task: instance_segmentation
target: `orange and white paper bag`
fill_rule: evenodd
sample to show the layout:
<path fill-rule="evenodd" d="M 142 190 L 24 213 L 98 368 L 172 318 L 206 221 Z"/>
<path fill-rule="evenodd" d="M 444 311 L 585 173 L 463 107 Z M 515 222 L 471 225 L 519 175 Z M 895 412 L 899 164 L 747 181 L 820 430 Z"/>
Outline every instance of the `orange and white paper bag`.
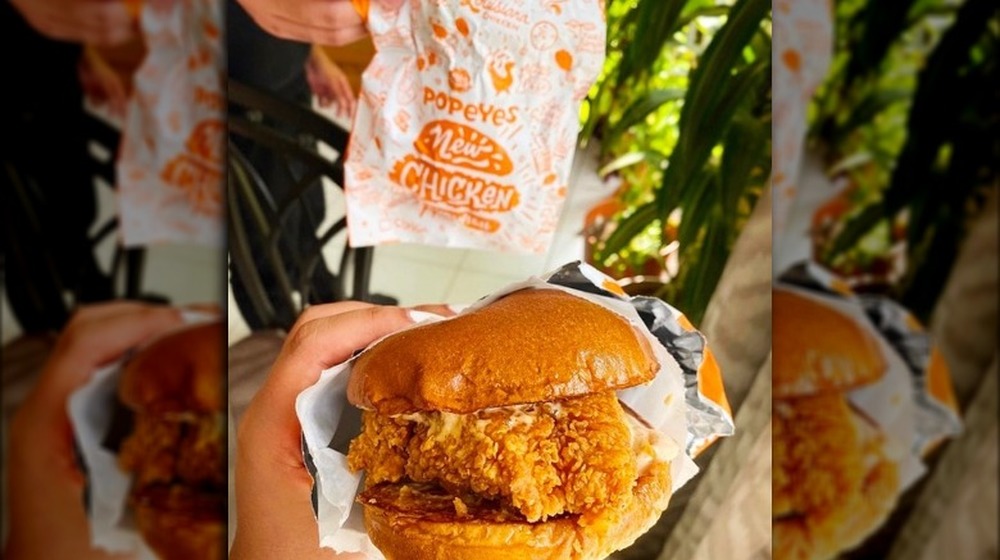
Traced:
<path fill-rule="evenodd" d="M 433 2 L 406 2 L 393 9 L 372 1 L 367 15 L 377 52 L 365 73 L 345 169 L 349 235 L 352 247 L 402 242 L 535 254 L 547 252 L 566 196 L 579 123 L 578 108 L 604 63 L 605 26 L 602 0 L 549 0 L 527 3 L 511 0 L 440 0 Z"/>
<path fill-rule="evenodd" d="M 118 195 L 122 242 L 127 247 L 173 242 L 218 246 L 223 242 L 224 98 L 222 90 L 221 3 L 214 0 L 148 0 L 142 9 L 140 26 L 149 52 L 134 79 L 134 93 L 127 108 L 117 168 Z"/>

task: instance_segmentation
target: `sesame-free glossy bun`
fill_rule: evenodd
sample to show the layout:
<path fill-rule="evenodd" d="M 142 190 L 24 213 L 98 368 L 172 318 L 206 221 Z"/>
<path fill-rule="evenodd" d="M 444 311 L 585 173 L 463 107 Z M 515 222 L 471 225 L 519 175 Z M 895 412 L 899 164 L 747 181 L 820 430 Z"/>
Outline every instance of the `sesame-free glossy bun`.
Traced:
<path fill-rule="evenodd" d="M 785 398 L 848 390 L 876 381 L 885 373 L 886 365 L 880 346 L 873 336 L 854 319 L 833 308 L 814 299 L 785 289 L 774 288 L 772 298 L 772 312 L 773 398 Z"/>
<path fill-rule="evenodd" d="M 159 413 L 174 412 L 219 412 L 225 408 L 223 357 L 225 333 L 221 321 L 213 321 L 184 328 L 166 335 L 140 350 L 126 365 L 119 383 L 119 397 L 125 405 L 137 412 Z"/>
<path fill-rule="evenodd" d="M 386 338 L 357 357 L 348 386 L 348 399 L 357 406 L 388 415 L 425 411 L 468 413 L 485 408 L 555 400 L 639 385 L 652 380 L 659 368 L 648 342 L 626 319 L 602 306 L 555 289 L 534 289 L 517 291 L 477 310 L 451 319 L 412 328 Z"/>

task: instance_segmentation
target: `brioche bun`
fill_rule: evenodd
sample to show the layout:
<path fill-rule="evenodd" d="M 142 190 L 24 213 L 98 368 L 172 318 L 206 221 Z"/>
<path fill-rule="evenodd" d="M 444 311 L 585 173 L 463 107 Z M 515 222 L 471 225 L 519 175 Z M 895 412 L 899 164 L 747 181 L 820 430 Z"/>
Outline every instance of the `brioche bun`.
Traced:
<path fill-rule="evenodd" d="M 223 362 L 225 343 L 225 331 L 220 320 L 187 327 L 164 336 L 140 351 L 126 365 L 119 382 L 118 395 L 122 402 L 134 411 L 157 414 L 171 412 L 221 412 L 226 404 Z"/>
<path fill-rule="evenodd" d="M 887 365 L 880 346 L 875 338 L 854 319 L 814 299 L 786 289 L 774 288 L 772 296 L 772 314 L 773 398 L 786 398 L 833 392 L 841 392 L 874 382 L 884 375 Z"/>
<path fill-rule="evenodd" d="M 638 385 L 652 380 L 659 368 L 649 343 L 625 318 L 597 304 L 552 288 L 517 291 L 473 312 L 451 319 L 408 329 L 384 339 L 358 357 L 349 380 L 348 397 L 353 405 L 387 415 L 426 411 L 442 411 L 463 414 L 487 408 L 557 400 Z"/>

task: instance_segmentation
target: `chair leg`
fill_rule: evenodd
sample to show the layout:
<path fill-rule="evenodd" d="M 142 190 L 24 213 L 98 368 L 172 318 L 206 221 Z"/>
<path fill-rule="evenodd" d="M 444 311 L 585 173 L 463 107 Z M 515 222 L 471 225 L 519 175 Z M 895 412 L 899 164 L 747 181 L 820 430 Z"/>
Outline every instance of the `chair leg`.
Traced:
<path fill-rule="evenodd" d="M 354 275 L 353 298 L 359 301 L 368 301 L 371 299 L 369 293 L 372 267 L 373 263 L 373 247 L 363 247 L 354 249 Z"/>

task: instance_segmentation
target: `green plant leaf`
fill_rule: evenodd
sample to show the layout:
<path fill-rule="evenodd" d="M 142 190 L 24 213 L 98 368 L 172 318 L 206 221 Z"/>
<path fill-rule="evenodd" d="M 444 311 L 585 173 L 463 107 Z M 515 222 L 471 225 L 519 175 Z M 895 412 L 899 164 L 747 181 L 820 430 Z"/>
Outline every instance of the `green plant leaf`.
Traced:
<path fill-rule="evenodd" d="M 691 265 L 688 277 L 693 280 L 685 283 L 683 291 L 685 301 L 681 309 L 696 327 L 700 325 L 709 301 L 714 293 L 730 253 L 727 240 L 729 235 L 727 222 L 717 213 L 712 216 L 711 223 L 707 228 L 702 246 L 698 252 L 698 257 Z"/>
<path fill-rule="evenodd" d="M 718 174 L 706 167 L 698 176 L 694 188 L 690 189 L 688 198 L 681 203 L 683 210 L 677 234 L 677 238 L 682 251 L 695 243 L 702 228 L 708 225 L 706 220 L 716 205 L 718 197 Z"/>
<path fill-rule="evenodd" d="M 720 5 L 708 4 L 698 5 L 693 2 L 689 2 L 680 16 L 676 26 L 678 30 L 683 29 L 693 21 L 701 17 L 714 17 L 726 15 L 731 7 L 727 5 Z"/>
<path fill-rule="evenodd" d="M 831 134 L 830 142 L 835 145 L 840 144 L 846 136 L 862 125 L 870 122 L 879 114 L 892 105 L 909 99 L 912 93 L 909 89 L 893 88 L 873 91 L 860 100 L 854 108 L 845 122 L 836 126 L 835 130 Z"/>
<path fill-rule="evenodd" d="M 846 222 L 842 231 L 835 237 L 828 250 L 828 257 L 840 254 L 851 248 L 885 216 L 888 215 L 883 202 L 877 202 L 868 205 L 857 215 Z"/>
<path fill-rule="evenodd" d="M 920 73 L 907 124 L 907 138 L 893 170 L 889 186 L 885 191 L 882 201 L 866 208 L 855 218 L 849 221 L 831 245 L 830 253 L 836 255 L 854 246 L 883 217 L 895 215 L 914 200 L 927 196 L 936 156 L 941 146 L 954 131 L 954 123 L 958 120 L 969 92 L 955 85 L 962 82 L 961 76 L 966 73 L 971 49 L 987 29 L 987 25 L 996 10 L 992 0 L 968 0 L 961 7 L 952 26 L 947 30 Z"/>
<path fill-rule="evenodd" d="M 641 162 L 648 162 L 653 165 L 659 165 L 665 160 L 665 156 L 657 152 L 648 150 L 639 150 L 626 153 L 616 158 L 598 170 L 597 174 L 603 178 L 610 174 Z"/>
<path fill-rule="evenodd" d="M 738 204 L 751 182 L 751 172 L 757 166 L 763 166 L 769 163 L 761 160 L 770 157 L 768 146 L 771 128 L 746 112 L 741 111 L 735 115 L 726 135 L 719 176 L 723 217 L 727 221 L 736 222 Z"/>
<path fill-rule="evenodd" d="M 770 67 L 769 60 L 761 60 L 729 79 L 720 88 L 724 89 L 715 105 L 705 108 L 705 113 L 694 113 L 682 127 L 677 146 L 671 155 L 665 171 L 661 188 L 657 193 L 661 214 L 666 215 L 676 207 L 688 187 L 692 171 L 703 166 L 708 159 L 712 150 L 720 141 L 727 131 L 734 114 L 740 106 L 753 100 L 753 94 L 761 85 L 770 83 Z"/>
<path fill-rule="evenodd" d="M 618 223 L 616 228 L 607 239 L 600 251 L 602 259 L 619 252 L 627 246 L 638 234 L 642 232 L 655 220 L 659 217 L 655 202 L 650 202 L 639 207 L 631 214 Z"/>
<path fill-rule="evenodd" d="M 726 23 L 720 28 L 699 60 L 698 66 L 692 72 L 688 92 L 681 113 L 679 125 L 683 131 L 686 122 L 694 115 L 703 115 L 711 108 L 717 105 L 724 92 L 733 68 L 741 58 L 743 49 L 756 32 L 770 5 L 769 0 L 738 0 L 731 9 Z"/>
<path fill-rule="evenodd" d="M 634 26 L 632 38 L 623 51 L 620 80 L 624 82 L 651 66 L 659 56 L 664 44 L 676 30 L 678 19 L 688 0 L 641 0 L 628 16 L 629 20 Z"/>
<path fill-rule="evenodd" d="M 852 47 L 851 57 L 847 67 L 844 85 L 847 89 L 851 88 L 856 80 L 877 70 L 888 52 L 891 45 L 900 37 L 907 27 L 907 17 L 915 0 L 897 0 L 889 2 L 866 2 L 849 24 L 853 32 L 861 37 Z"/>
<path fill-rule="evenodd" d="M 611 127 L 604 142 L 612 144 L 626 131 L 633 126 L 641 122 L 650 114 L 666 103 L 683 99 L 685 95 L 685 90 L 677 89 L 659 89 L 648 92 L 640 98 L 625 110 L 621 117 L 615 125 Z"/>

